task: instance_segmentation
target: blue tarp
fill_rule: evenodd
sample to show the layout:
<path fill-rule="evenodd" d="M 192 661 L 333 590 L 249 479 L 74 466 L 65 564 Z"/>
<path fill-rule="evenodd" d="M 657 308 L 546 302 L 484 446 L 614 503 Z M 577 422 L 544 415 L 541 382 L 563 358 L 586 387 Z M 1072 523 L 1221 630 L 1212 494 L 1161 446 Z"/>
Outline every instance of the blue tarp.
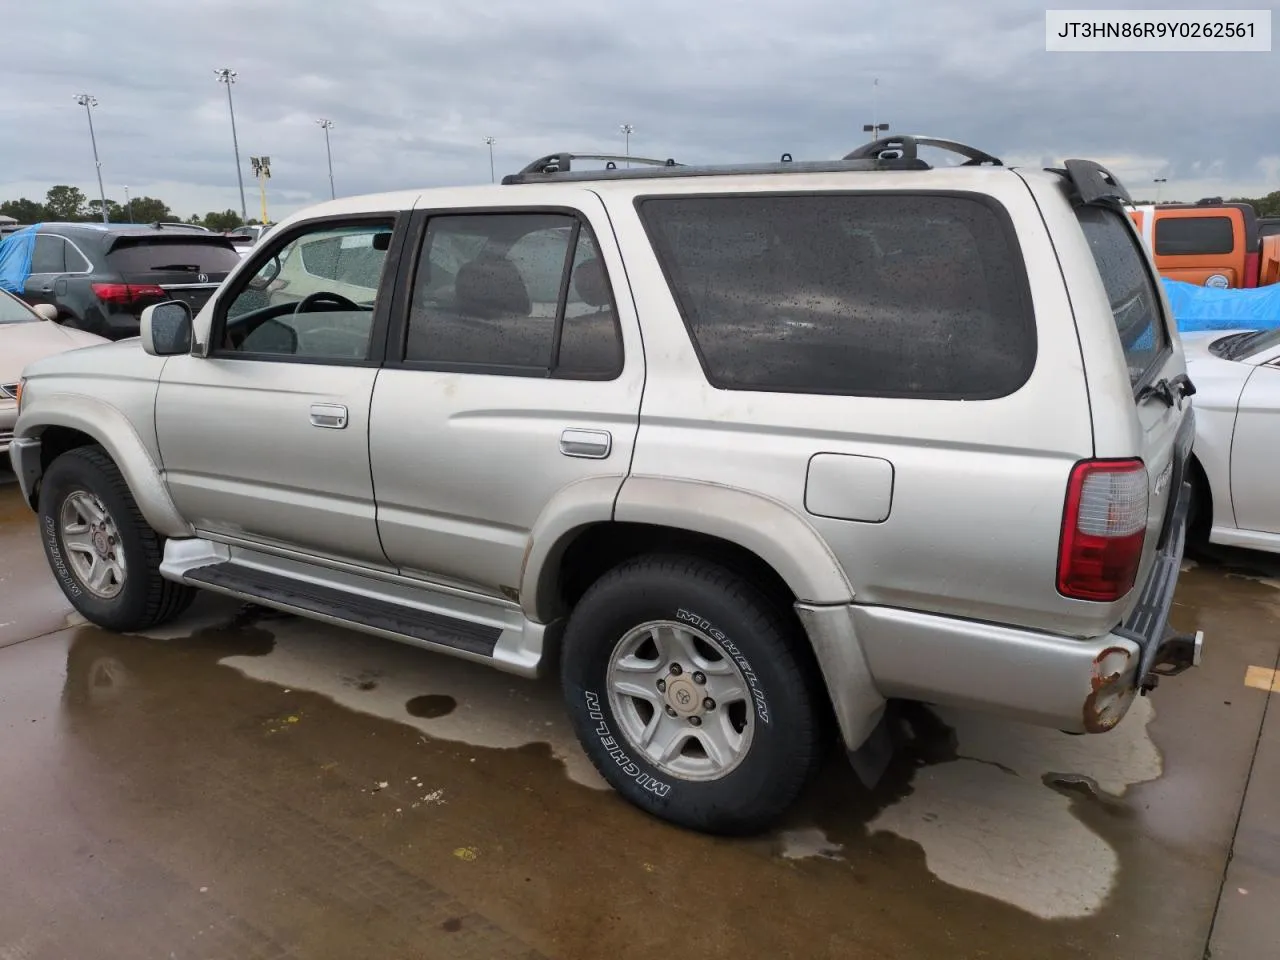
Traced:
<path fill-rule="evenodd" d="M 1161 277 L 1179 331 L 1184 332 L 1236 329 L 1271 329 L 1280 327 L 1280 284 L 1254 288 L 1235 289 L 1206 287 Z"/>
<path fill-rule="evenodd" d="M 36 234 L 40 225 L 36 224 L 10 234 L 0 242 L 0 288 L 20 296 L 24 291 L 25 282 L 29 274 Z"/>

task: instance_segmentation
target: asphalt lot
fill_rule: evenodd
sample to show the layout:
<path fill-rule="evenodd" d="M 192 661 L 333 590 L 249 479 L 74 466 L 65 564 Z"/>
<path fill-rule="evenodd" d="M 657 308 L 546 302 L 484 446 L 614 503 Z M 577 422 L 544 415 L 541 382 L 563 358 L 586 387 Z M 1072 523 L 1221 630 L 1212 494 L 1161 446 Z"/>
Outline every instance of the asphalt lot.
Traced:
<path fill-rule="evenodd" d="M 527 683 L 471 664 L 210 597 L 169 628 L 147 636 L 116 636 L 78 622 L 48 573 L 34 523 L 6 473 L 0 477 L 0 959 L 71 958 L 624 958 L 657 956 L 807 958 L 1123 958 L 1268 960 L 1280 947 L 1280 684 L 1270 693 L 1280 660 L 1280 562 L 1244 553 L 1187 568 L 1173 614 L 1177 627 L 1207 631 L 1205 665 L 1164 684 L 1109 735 L 1079 738 L 954 711 L 913 710 L 916 739 L 870 796 L 836 756 L 782 829 L 760 839 L 728 841 L 687 833 L 647 818 L 604 789 L 572 738 L 553 683 Z"/>

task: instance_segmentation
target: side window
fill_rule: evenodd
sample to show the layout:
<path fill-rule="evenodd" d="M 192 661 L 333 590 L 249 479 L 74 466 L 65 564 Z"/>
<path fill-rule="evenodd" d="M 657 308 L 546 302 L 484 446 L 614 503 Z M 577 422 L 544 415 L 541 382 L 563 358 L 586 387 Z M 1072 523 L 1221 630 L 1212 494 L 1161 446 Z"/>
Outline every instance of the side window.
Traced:
<path fill-rule="evenodd" d="M 272 252 L 268 260 L 228 298 L 217 354 L 230 356 L 287 357 L 338 360 L 363 360 L 369 356 L 373 315 L 380 294 L 381 278 L 394 224 L 387 222 L 342 226 L 327 224 L 303 232 Z"/>
<path fill-rule="evenodd" d="M 35 241 L 30 269 L 30 273 L 37 274 L 53 274 L 65 272 L 65 243 L 62 237 L 46 234 L 38 234 Z"/>
<path fill-rule="evenodd" d="M 1082 207 L 1077 210 L 1077 216 L 1088 242 L 1109 299 L 1117 331 L 1126 359 L 1131 383 L 1136 385 L 1169 343 L 1158 292 L 1147 265 L 1147 258 L 1118 212 L 1100 207 Z"/>
<path fill-rule="evenodd" d="M 66 271 L 71 272 L 89 272 L 91 269 L 91 265 L 85 257 L 81 254 L 77 248 L 70 243 L 64 243 L 65 267 Z"/>
<path fill-rule="evenodd" d="M 1178 217 L 1164 216 L 1156 219 L 1154 240 L 1155 252 L 1158 256 L 1175 255 L 1223 255 L 1232 253 L 1235 246 L 1235 233 L 1232 220 L 1224 216 L 1196 217 Z"/>
<path fill-rule="evenodd" d="M 416 273 L 405 346 L 405 361 L 489 368 L 490 372 L 591 379 L 615 377 L 622 369 L 622 349 L 610 287 L 590 231 L 569 214 L 501 214 L 446 215 L 430 219 Z"/>
<path fill-rule="evenodd" d="M 639 201 L 639 211 L 710 383 L 722 389 L 856 396 L 989 399 L 1014 393 L 1029 378 L 1037 352 L 1035 321 L 1022 257 L 1006 213 L 983 198 L 936 195 L 800 194 L 649 198 Z"/>

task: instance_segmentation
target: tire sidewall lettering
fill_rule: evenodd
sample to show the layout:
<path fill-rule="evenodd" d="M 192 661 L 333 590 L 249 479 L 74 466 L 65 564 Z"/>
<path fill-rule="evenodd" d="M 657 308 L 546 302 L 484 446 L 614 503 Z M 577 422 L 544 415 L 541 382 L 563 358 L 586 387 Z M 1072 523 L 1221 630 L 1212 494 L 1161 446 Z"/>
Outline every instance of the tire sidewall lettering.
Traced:
<path fill-rule="evenodd" d="M 747 681 L 751 692 L 757 718 L 767 726 L 770 721 L 768 702 L 760 681 L 749 661 L 737 645 L 708 619 L 684 608 L 678 608 L 676 616 L 678 620 L 692 625 L 712 638 L 732 659 Z"/>
<path fill-rule="evenodd" d="M 622 774 L 632 780 L 643 789 L 659 797 L 667 798 L 672 785 L 645 772 L 627 753 L 625 748 L 612 733 L 599 696 L 591 690 L 583 690 L 588 716 L 593 724 L 593 733 L 611 759 L 618 767 Z"/>
<path fill-rule="evenodd" d="M 46 548 L 51 566 L 66 592 L 72 597 L 77 599 L 83 597 L 83 591 L 77 579 L 68 566 L 65 558 L 60 539 L 58 535 L 56 522 L 52 516 L 46 515 L 43 518 L 43 531 Z"/>

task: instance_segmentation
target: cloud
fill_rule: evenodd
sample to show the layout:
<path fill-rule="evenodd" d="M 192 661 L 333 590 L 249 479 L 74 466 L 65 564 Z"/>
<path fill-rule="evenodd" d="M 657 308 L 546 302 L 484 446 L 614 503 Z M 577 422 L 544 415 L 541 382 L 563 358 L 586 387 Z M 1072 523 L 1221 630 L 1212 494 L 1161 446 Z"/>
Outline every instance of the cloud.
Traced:
<path fill-rule="evenodd" d="M 412 0 L 364 0 L 360 3 L 227 0 L 132 0 L 127 4 L 63 0 L 56 4 L 29 4 L 6 11 L 7 44 L 0 197 L 38 196 L 54 182 L 72 183 L 96 196 L 85 118 L 71 97 L 87 89 L 100 99 L 94 118 L 108 194 L 160 195 L 182 214 L 239 205 L 225 91 L 212 69 L 228 65 L 240 73 L 233 92 L 244 176 L 250 154 L 272 156 L 271 211 L 277 217 L 328 194 L 323 135 L 314 119 L 331 117 L 335 182 L 341 194 L 482 181 L 489 175 L 484 136 L 493 136 L 499 174 L 556 149 L 621 150 L 620 122 L 635 124 L 631 149 L 640 154 L 700 161 L 771 159 L 788 150 L 798 159 L 841 156 L 864 138 L 860 127 L 872 120 L 970 142 L 991 152 L 1032 162 L 1075 156 L 1114 158 L 1123 176 L 1169 177 L 1166 195 L 1257 193 L 1277 189 L 1279 102 L 1263 93 L 1277 71 L 1277 54 L 1046 54 L 1043 12 L 1009 0 L 977 5 L 794 0 L 784 5 L 748 0 L 699 5 L 667 0 L 628 5 L 566 0 L 551 4 L 490 0 L 484 5 L 425 5 Z M 245 183 L 250 212 L 257 207 L 254 184 Z"/>

